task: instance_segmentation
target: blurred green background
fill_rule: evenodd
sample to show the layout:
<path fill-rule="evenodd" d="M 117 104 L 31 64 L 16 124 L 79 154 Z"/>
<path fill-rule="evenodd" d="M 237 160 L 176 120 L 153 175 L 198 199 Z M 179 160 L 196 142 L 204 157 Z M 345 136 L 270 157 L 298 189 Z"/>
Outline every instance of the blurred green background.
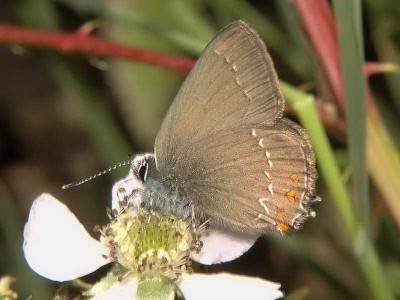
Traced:
<path fill-rule="evenodd" d="M 205 46 L 219 30 L 234 20 L 242 19 L 248 22 L 260 33 L 271 53 L 287 99 L 288 116 L 301 123 L 309 132 L 317 154 L 319 171 L 318 193 L 324 201 L 314 206 L 318 217 L 307 222 L 300 233 L 283 238 L 260 238 L 252 249 L 235 261 L 205 268 L 198 266 L 201 272 L 225 271 L 262 277 L 280 283 L 288 299 L 400 299 L 400 161 L 399 157 L 400 133 L 400 78 L 397 65 L 400 61 L 400 4 L 399 0 L 331 1 L 318 0 L 290 1 L 281 0 L 261 1 L 226 0 L 1 0 L 0 5 L 0 25 L 11 24 L 46 30 L 72 32 L 85 25 L 97 28 L 93 34 L 107 40 L 165 53 L 196 58 Z M 121 169 L 77 188 L 65 191 L 60 190 L 62 184 L 83 178 L 127 158 L 129 154 L 152 150 L 154 139 L 162 119 L 185 75 L 181 73 L 126 60 L 91 56 L 60 54 L 54 51 L 4 44 L 0 48 L 0 276 L 9 274 L 17 279 L 15 288 L 23 300 L 32 293 L 38 299 L 50 299 L 59 286 L 31 272 L 21 253 L 21 234 L 32 202 L 41 192 L 49 192 L 66 203 L 89 230 L 95 225 L 107 222 L 105 209 L 109 204 L 112 182 L 127 173 L 128 169 Z M 344 75 L 337 88 L 328 66 L 333 62 L 340 71 L 339 54 Z M 106 267 L 84 279 L 90 282 L 105 273 Z M 338 27 L 338 38 L 327 33 L 335 33 L 332 13 Z M 364 67 L 364 60 L 385 63 Z M 326 54 L 335 54 L 329 59 L 320 52 L 324 48 Z M 364 81 L 363 73 L 368 75 L 368 82 Z"/>

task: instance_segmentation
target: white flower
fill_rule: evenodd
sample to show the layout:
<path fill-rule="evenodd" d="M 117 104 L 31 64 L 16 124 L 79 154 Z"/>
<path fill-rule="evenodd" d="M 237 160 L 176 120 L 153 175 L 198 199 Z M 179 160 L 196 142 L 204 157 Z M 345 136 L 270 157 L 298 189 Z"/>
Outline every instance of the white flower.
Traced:
<path fill-rule="evenodd" d="M 102 266 L 118 259 L 118 255 L 110 255 L 110 247 L 107 243 L 101 242 L 91 237 L 75 216 L 65 205 L 49 194 L 42 194 L 33 203 L 24 232 L 24 240 L 23 249 L 25 257 L 30 267 L 37 273 L 49 279 L 56 281 L 66 281 L 75 279 L 90 273 Z M 187 300 L 202 299 L 242 299 L 246 297 L 250 299 L 276 299 L 283 296 L 279 289 L 280 285 L 261 279 L 224 273 L 214 274 L 194 274 L 185 273 L 175 282 Z M 235 259 L 249 249 L 258 237 L 224 231 L 210 228 L 201 239 L 203 246 L 199 253 L 191 252 L 192 259 L 204 264 L 213 264 Z M 138 275 L 133 273 L 110 285 L 107 290 L 98 293 L 91 299 L 135 299 L 138 285 Z M 131 195 L 132 191 L 142 187 L 141 183 L 130 173 L 128 177 L 121 180 L 114 185 L 113 192 L 112 209 L 120 208 L 121 193 L 127 195 Z M 140 200 L 138 196 L 128 200 L 139 207 Z"/>
<path fill-rule="evenodd" d="M 195 273 L 190 275 L 183 275 L 178 284 L 179 288 L 187 300 L 214 300 L 218 299 L 241 300 L 245 299 L 262 300 L 277 299 L 283 297 L 283 293 L 279 291 L 280 284 L 270 282 L 259 278 L 235 275 L 226 273 L 210 274 L 201 274 Z M 95 297 L 91 300 L 135 299 L 137 290 L 138 282 L 137 278 L 133 277 L 110 289 L 105 293 Z"/>

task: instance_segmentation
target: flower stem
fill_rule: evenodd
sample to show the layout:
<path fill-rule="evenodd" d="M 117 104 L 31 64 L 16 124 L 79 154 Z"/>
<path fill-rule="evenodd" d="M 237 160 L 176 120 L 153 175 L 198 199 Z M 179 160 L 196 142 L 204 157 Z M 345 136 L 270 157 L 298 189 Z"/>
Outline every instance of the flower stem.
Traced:
<path fill-rule="evenodd" d="M 168 278 L 163 276 L 141 276 L 138 286 L 137 295 L 137 300 L 174 300 L 175 296 L 176 285 Z"/>
<path fill-rule="evenodd" d="M 73 286 L 83 291 L 85 291 L 90 290 L 93 286 L 93 285 L 84 281 L 80 279 L 75 279 L 69 282 L 71 286 Z"/>

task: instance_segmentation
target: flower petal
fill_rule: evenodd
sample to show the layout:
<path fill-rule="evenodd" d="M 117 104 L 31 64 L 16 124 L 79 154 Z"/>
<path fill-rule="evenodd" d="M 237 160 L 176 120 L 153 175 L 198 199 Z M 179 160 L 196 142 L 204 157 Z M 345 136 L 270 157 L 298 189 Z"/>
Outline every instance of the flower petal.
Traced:
<path fill-rule="evenodd" d="M 136 299 L 138 283 L 138 279 L 135 277 L 131 277 L 131 279 L 127 280 L 110 288 L 107 292 L 104 293 L 91 298 L 93 300 L 116 300 L 114 299 L 123 300 L 132 300 Z"/>
<path fill-rule="evenodd" d="M 210 300 L 217 299 L 226 299 L 235 300 L 250 299 L 255 300 L 260 299 L 264 300 L 273 299 L 277 299 L 283 297 L 283 293 L 279 290 L 280 284 L 261 279 L 260 278 L 234 275 L 226 273 L 221 273 L 217 274 L 202 274 L 184 275 L 178 285 L 182 292 L 186 300 L 197 300 L 206 299 Z"/>
<path fill-rule="evenodd" d="M 134 195 L 132 191 L 144 189 L 144 185 L 134 174 L 132 170 L 128 173 L 128 176 L 118 181 L 113 185 L 112 194 L 112 209 L 120 210 L 119 204 L 124 198 L 126 196 Z M 139 207 L 141 200 L 140 193 L 136 193 L 134 197 L 130 197 L 129 201 L 134 203 L 134 207 Z"/>
<path fill-rule="evenodd" d="M 102 254 L 109 254 L 109 249 L 96 240 L 91 237 L 75 216 L 65 205 L 49 194 L 41 194 L 34 202 L 31 208 L 28 221 L 24 230 L 24 240 L 23 249 L 25 257 L 29 265 L 34 271 L 43 276 L 52 280 L 59 281 L 71 280 L 87 274 L 110 262 L 110 260 L 102 257 Z"/>
<path fill-rule="evenodd" d="M 192 253 L 191 258 L 196 261 L 207 265 L 220 263 L 233 260 L 240 256 L 250 248 L 254 244 L 258 237 L 259 236 L 242 233 L 233 232 L 226 230 L 213 228 L 211 227 L 201 239 L 203 246 L 200 254 Z"/>

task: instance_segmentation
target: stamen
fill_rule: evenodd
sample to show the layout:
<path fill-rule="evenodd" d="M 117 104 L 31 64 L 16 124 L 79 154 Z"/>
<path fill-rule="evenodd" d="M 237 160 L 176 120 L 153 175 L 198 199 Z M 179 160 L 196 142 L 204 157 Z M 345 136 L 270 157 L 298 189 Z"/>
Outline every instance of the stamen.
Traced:
<path fill-rule="evenodd" d="M 142 207 L 143 208 L 139 208 L 137 217 L 131 210 L 126 210 L 111 219 L 110 223 L 101 229 L 105 233 L 101 239 L 102 243 L 111 246 L 110 257 L 114 258 L 122 265 L 134 273 L 139 274 L 150 274 L 167 276 L 172 279 L 175 279 L 188 270 L 191 264 L 189 256 L 191 250 L 199 253 L 204 243 L 200 239 L 202 234 L 208 225 L 208 221 L 193 227 L 194 222 L 192 220 L 182 219 L 171 213 L 161 213 L 157 211 L 150 211 Z"/>

